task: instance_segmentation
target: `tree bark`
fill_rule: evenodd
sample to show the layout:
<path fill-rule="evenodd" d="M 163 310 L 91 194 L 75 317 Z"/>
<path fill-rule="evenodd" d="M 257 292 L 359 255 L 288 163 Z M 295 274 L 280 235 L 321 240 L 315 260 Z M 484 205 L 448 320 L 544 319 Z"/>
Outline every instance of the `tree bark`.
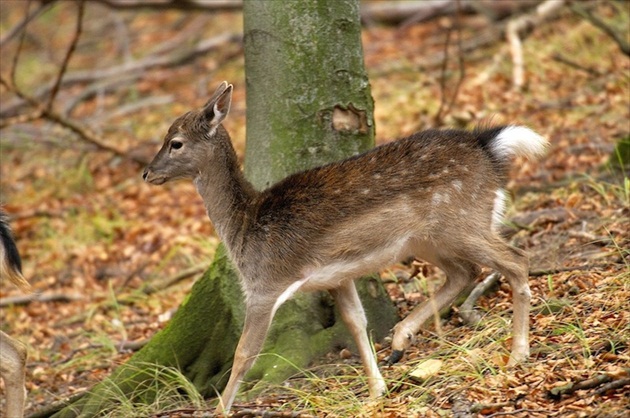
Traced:
<path fill-rule="evenodd" d="M 264 188 L 291 173 L 337 160 L 370 149 L 374 143 L 373 103 L 367 76 L 364 66 L 358 17 L 358 2 L 351 0 L 314 2 L 274 2 L 244 1 L 244 19 L 245 65 L 247 85 L 247 148 L 245 152 L 246 174 L 257 188 Z"/>
<path fill-rule="evenodd" d="M 373 103 L 364 65 L 360 34 L 359 8 L 357 0 L 329 0 L 314 2 L 244 1 L 247 96 L 247 126 L 246 175 L 256 188 L 264 188 L 291 173 L 353 155 L 371 148 L 374 143 Z M 94 387 L 86 397 L 61 411 L 56 417 L 93 416 L 110 407 L 112 400 L 107 394 L 113 390 L 144 402 L 151 402 L 151 393 L 138 394 L 137 389 L 153 377 L 153 372 L 141 372 L 151 364 L 178 367 L 204 397 L 215 396 L 226 384 L 244 317 L 241 293 L 237 277 L 223 249 L 219 248 L 211 267 L 196 284 L 169 324 L 106 381 Z M 262 354 L 245 379 L 250 382 L 281 382 L 305 367 L 314 359 L 332 350 L 355 346 L 335 310 L 330 295 L 321 292 L 299 295 L 285 303 L 276 314 Z M 398 320 L 395 308 L 377 277 L 366 277 L 357 282 L 373 339 L 381 340 Z"/>

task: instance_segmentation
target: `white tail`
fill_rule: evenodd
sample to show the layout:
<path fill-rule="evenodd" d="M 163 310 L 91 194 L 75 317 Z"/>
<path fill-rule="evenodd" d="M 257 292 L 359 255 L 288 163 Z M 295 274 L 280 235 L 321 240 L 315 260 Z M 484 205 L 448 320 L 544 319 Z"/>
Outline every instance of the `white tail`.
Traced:
<path fill-rule="evenodd" d="M 5 383 L 7 403 L 5 409 L 5 416 L 22 418 L 24 414 L 25 390 L 25 370 L 27 354 L 26 347 L 0 330 L 0 373 Z M 0 277 L 7 278 L 23 290 L 27 291 L 31 288 L 22 275 L 20 257 L 9 227 L 6 215 L 0 209 Z"/>
<path fill-rule="evenodd" d="M 387 391 L 366 332 L 366 320 L 353 280 L 409 256 L 421 257 L 441 268 L 448 275 L 445 284 L 435 295 L 433 304 L 422 304 L 395 327 L 390 361 L 397 361 L 432 312 L 449 304 L 478 274 L 482 265 L 503 273 L 512 287 L 514 298 L 514 331 L 510 365 L 523 360 L 529 356 L 528 321 L 530 294 L 528 283 L 528 261 L 524 252 L 505 243 L 492 227 L 502 215 L 505 197 L 503 192 L 509 159 L 513 155 L 535 156 L 543 151 L 546 141 L 528 128 L 513 126 L 477 130 L 473 132 L 457 130 L 428 130 L 376 148 L 358 156 L 292 175 L 266 190 L 258 193 L 243 176 L 228 134 L 221 124 L 229 109 L 233 87 L 223 82 L 204 107 L 179 117 L 169 129 L 162 147 L 142 176 L 148 183 L 161 184 L 174 179 L 192 179 L 204 201 L 209 216 L 240 274 L 246 301 L 246 315 L 243 333 L 236 350 L 233 368 L 219 407 L 220 412 L 229 410 L 241 380 L 259 353 L 276 309 L 297 291 L 329 290 L 338 305 L 342 317 L 356 341 L 366 371 L 371 397 L 379 396 Z"/>
<path fill-rule="evenodd" d="M 520 156 L 528 158 L 533 158 L 542 156 L 546 152 L 548 141 L 537 133 L 526 127 L 512 125 L 503 128 L 495 138 L 491 146 L 492 152 L 499 158 L 506 159 L 513 156 Z"/>

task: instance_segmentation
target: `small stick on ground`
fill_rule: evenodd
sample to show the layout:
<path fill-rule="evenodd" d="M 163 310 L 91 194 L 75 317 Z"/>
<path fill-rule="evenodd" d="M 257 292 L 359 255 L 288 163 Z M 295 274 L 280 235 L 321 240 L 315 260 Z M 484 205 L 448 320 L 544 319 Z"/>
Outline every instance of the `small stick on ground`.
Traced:
<path fill-rule="evenodd" d="M 498 272 L 494 272 L 489 275 L 481 282 L 476 286 L 465 301 L 460 307 L 459 314 L 465 324 L 472 326 L 477 325 L 481 320 L 481 316 L 475 311 L 474 307 L 478 299 L 488 291 L 493 286 L 494 286 L 501 276 Z"/>

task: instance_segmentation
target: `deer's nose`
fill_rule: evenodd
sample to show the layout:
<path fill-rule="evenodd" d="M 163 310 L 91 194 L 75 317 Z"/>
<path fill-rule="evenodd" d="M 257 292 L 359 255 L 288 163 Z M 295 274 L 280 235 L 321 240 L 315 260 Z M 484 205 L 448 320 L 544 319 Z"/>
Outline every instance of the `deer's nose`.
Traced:
<path fill-rule="evenodd" d="M 145 180 L 146 181 L 148 176 L 149 170 L 147 169 L 145 169 L 142 175 L 143 180 Z"/>

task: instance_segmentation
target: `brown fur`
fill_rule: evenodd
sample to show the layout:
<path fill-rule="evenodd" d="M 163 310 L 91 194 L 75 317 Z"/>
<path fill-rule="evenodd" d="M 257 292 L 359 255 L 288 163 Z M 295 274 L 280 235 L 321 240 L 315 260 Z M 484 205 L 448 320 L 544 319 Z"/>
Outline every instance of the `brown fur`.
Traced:
<path fill-rule="evenodd" d="M 436 294 L 434 305 L 439 308 L 450 303 L 478 274 L 480 265 L 491 267 L 504 274 L 514 289 L 515 308 L 514 337 L 511 365 L 528 357 L 527 317 L 529 308 L 529 289 L 527 285 L 527 259 L 523 252 L 508 245 L 494 231 L 493 224 L 500 215 L 509 156 L 518 154 L 528 156 L 540 153 L 546 141 L 524 127 L 498 127 L 471 132 L 458 130 L 427 130 L 376 148 L 358 156 L 292 175 L 262 192 L 255 191 L 243 176 L 228 134 L 220 124 L 229 111 L 232 87 L 223 82 L 203 109 L 185 114 L 176 120 L 165 137 L 164 144 L 144 173 L 145 180 L 156 185 L 178 178 L 192 179 L 204 201 L 208 214 L 240 273 L 246 300 L 246 316 L 244 330 L 236 352 L 232 373 L 221 400 L 220 411 L 227 411 L 235 396 L 240 381 L 259 353 L 275 310 L 296 291 L 330 290 L 338 304 L 344 320 L 355 339 L 365 366 L 371 396 L 378 396 L 386 390 L 365 332 L 365 317 L 352 279 L 379 269 L 408 256 L 417 256 L 435 264 L 447 273 L 447 281 Z M 392 359 L 398 358 L 433 311 L 427 303 L 416 309 L 395 328 Z"/>

